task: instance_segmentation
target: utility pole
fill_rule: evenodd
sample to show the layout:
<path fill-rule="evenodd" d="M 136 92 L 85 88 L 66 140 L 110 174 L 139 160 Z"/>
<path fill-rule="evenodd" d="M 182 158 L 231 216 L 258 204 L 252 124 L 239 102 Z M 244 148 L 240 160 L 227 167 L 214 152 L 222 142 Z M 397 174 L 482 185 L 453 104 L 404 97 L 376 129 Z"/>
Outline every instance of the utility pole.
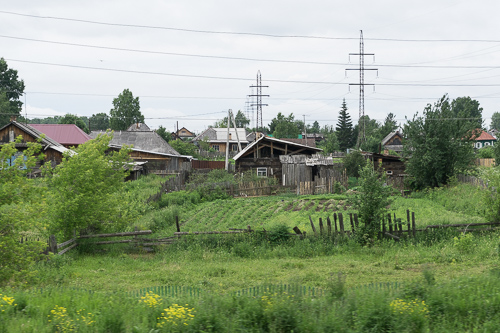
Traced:
<path fill-rule="evenodd" d="M 229 165 L 229 145 L 230 127 L 230 123 L 231 109 L 228 110 L 227 130 L 226 149 L 225 168 L 226 171 L 228 171 Z"/>
<path fill-rule="evenodd" d="M 268 104 L 263 104 L 262 101 L 262 97 L 269 97 L 269 95 L 262 95 L 262 88 L 267 88 L 270 86 L 263 86 L 261 82 L 261 76 L 260 69 L 257 74 L 257 84 L 254 86 L 249 86 L 252 88 L 256 88 L 256 94 L 252 94 L 248 96 L 251 97 L 256 97 L 256 102 L 255 104 L 251 104 L 251 106 L 256 106 L 257 121 L 256 122 L 256 129 L 258 132 L 258 129 L 262 130 L 263 128 L 262 110 L 262 106 L 268 106 Z"/>
<path fill-rule="evenodd" d="M 306 115 L 303 115 L 304 119 L 304 125 L 305 141 L 305 145 L 308 146 L 307 135 L 307 129 L 306 125 L 305 120 Z"/>
<path fill-rule="evenodd" d="M 365 124 L 364 93 L 364 86 L 369 85 L 374 86 L 374 84 L 368 84 L 364 83 L 364 70 L 374 70 L 379 71 L 375 68 L 371 68 L 367 69 L 364 66 L 364 56 L 368 55 L 375 56 L 375 53 L 365 53 L 364 50 L 363 32 L 364 31 L 360 30 L 360 49 L 359 53 L 349 53 L 349 56 L 359 56 L 359 68 L 355 69 L 350 68 L 345 70 L 358 70 L 360 79 L 359 84 L 352 83 L 348 86 L 355 85 L 359 85 L 359 114 L 358 129 L 357 148 L 359 148 L 362 143 L 366 141 Z"/>

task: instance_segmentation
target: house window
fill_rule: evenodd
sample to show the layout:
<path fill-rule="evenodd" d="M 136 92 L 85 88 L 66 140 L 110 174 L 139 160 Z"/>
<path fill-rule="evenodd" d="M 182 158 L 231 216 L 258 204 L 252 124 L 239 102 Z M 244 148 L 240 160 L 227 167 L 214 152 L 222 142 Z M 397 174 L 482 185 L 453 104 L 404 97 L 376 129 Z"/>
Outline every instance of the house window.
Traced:
<path fill-rule="evenodd" d="M 212 148 L 216 151 L 220 151 L 220 149 L 219 145 L 212 145 Z"/>
<path fill-rule="evenodd" d="M 234 153 L 235 152 L 238 150 L 238 146 L 234 144 L 232 146 L 231 144 L 231 149 Z"/>
<path fill-rule="evenodd" d="M 481 142 L 477 142 L 476 144 L 476 148 L 479 148 L 477 149 L 481 148 Z"/>
<path fill-rule="evenodd" d="M 491 145 L 490 142 L 485 142 L 484 145 L 486 146 L 490 146 Z"/>
<path fill-rule="evenodd" d="M 260 177 L 267 177 L 267 168 L 257 168 L 257 176 Z"/>

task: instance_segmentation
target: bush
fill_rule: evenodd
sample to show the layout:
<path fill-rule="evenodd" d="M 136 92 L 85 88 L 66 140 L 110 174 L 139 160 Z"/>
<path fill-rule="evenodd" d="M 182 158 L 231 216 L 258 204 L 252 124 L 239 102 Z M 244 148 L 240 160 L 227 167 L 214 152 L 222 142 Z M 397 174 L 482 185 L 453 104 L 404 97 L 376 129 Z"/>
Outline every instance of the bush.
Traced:
<path fill-rule="evenodd" d="M 359 177 L 360 175 L 360 171 L 366 164 L 366 160 L 362 155 L 360 151 L 356 150 L 355 150 L 350 153 L 344 158 L 344 166 L 346 170 L 349 177 Z"/>

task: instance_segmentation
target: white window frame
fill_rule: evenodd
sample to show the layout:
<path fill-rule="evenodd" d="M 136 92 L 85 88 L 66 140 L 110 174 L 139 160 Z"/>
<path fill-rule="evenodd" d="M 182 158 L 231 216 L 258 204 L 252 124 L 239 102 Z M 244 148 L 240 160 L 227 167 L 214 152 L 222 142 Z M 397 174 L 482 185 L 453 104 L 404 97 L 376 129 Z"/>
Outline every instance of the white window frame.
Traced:
<path fill-rule="evenodd" d="M 482 147 L 482 146 L 481 142 L 476 142 L 476 148 L 478 148 L 478 149 Z"/>
<path fill-rule="evenodd" d="M 263 167 L 258 167 L 257 170 L 257 176 L 260 177 L 267 177 L 267 168 Z"/>

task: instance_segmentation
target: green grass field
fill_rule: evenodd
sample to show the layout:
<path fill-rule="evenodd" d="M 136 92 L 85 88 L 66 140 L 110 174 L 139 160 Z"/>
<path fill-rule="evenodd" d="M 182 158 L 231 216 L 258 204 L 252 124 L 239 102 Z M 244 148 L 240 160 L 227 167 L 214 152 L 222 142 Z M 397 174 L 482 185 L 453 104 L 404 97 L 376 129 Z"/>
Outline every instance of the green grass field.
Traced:
<path fill-rule="evenodd" d="M 335 212 L 354 213 L 346 195 L 295 196 L 291 195 L 231 199 L 197 203 L 187 194 L 173 194 L 174 198 L 163 205 L 142 205 L 136 223 L 141 229 L 155 228 L 154 236 L 173 235 L 175 215 L 180 217 L 182 231 L 207 231 L 250 226 L 257 231 L 266 228 L 271 234 L 183 236 L 177 243 L 158 248 L 153 254 L 125 244 L 100 247 L 84 244 L 66 254 L 36 264 L 33 268 L 36 278 L 27 281 L 23 288 L 4 288 L 0 293 L 15 298 L 20 305 L 15 306 L 0 298 L 0 332 L 49 332 L 74 330 L 86 332 L 149 332 L 153 331 L 256 332 L 396 332 L 455 331 L 494 332 L 499 326 L 498 313 L 500 309 L 500 233 L 462 234 L 454 230 L 442 230 L 420 233 L 417 238 L 395 242 L 391 240 L 378 241 L 369 246 L 362 246 L 353 239 L 314 237 L 309 222 L 309 215 L 316 224 L 320 216 L 324 220 Z M 407 209 L 415 212 L 418 227 L 434 224 L 485 222 L 481 190 L 465 185 L 416 194 L 411 198 L 397 197 L 389 208 L 389 212 L 405 219 Z M 187 296 L 164 297 L 155 306 L 145 306 L 141 299 L 125 293 L 156 286 L 181 286 L 202 291 L 202 296 L 194 299 Z M 271 293 L 241 298 L 232 294 L 245 289 L 270 285 L 288 285 L 317 288 L 323 292 L 323 297 L 301 296 L 291 300 L 291 294 Z M 157 177 L 127 184 L 128 195 L 140 204 L 160 186 Z M 194 319 L 181 327 L 162 319 L 161 312 L 175 304 L 195 309 Z M 290 229 L 296 225 L 310 235 L 305 239 L 276 239 L 269 236 L 282 225 Z M 381 283 L 401 286 L 393 291 L 362 286 Z M 68 309 L 55 320 L 56 305 Z M 84 308 L 92 314 L 84 318 L 79 311 Z M 87 325 L 88 318 L 96 323 Z M 343 281 L 336 280 L 340 273 Z"/>

